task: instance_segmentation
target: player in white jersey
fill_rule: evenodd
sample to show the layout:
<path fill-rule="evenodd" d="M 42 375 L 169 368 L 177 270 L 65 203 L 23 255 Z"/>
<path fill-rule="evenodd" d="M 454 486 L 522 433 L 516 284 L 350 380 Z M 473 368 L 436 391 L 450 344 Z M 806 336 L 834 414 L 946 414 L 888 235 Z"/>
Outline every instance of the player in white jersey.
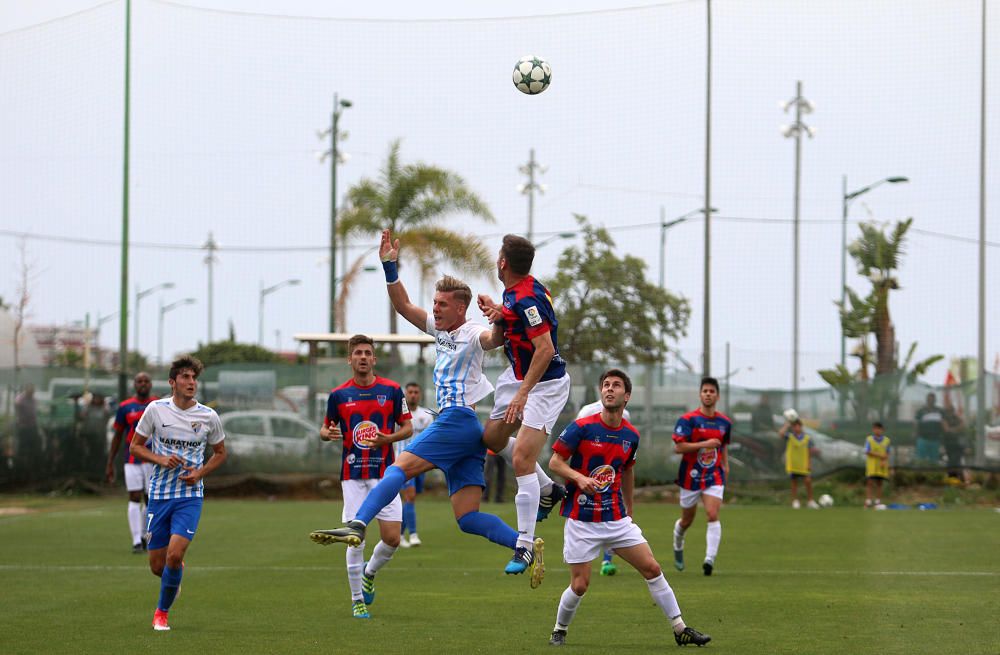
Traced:
<path fill-rule="evenodd" d="M 454 514 L 460 528 L 465 532 L 482 536 L 495 543 L 515 549 L 518 533 L 496 516 L 479 511 L 482 490 L 485 486 L 483 471 L 486 450 L 482 438 L 482 428 L 474 409 L 475 404 L 488 396 L 494 389 L 482 372 L 485 351 L 499 347 L 503 342 L 495 339 L 491 329 L 467 321 L 466 313 L 472 298 L 471 288 L 459 280 L 447 275 L 437 282 L 432 313 L 412 304 L 398 274 L 399 239 L 393 242 L 389 230 L 384 230 L 381 237 L 380 254 L 387 281 L 387 290 L 395 311 L 412 324 L 436 338 L 436 356 L 434 378 L 439 414 L 438 419 L 409 444 L 392 466 L 388 467 L 379 483 L 368 495 L 355 517 L 342 528 L 314 531 L 309 536 L 320 545 L 338 542 L 356 545 L 363 541 L 367 525 L 399 492 L 407 480 L 436 467 L 443 471 L 447 480 Z M 543 560 L 539 555 L 531 565 L 532 587 L 539 585 L 544 574 Z M 543 545 L 539 538 L 534 551 L 540 555 Z"/>
<path fill-rule="evenodd" d="M 614 576 L 617 572 L 617 566 L 613 561 L 614 550 L 610 548 L 605 548 L 603 552 L 603 557 L 600 575 L 605 576 Z M 581 407 L 577 414 L 576 419 L 580 419 L 597 414 L 601 413 L 603 409 L 603 402 L 599 399 Z M 623 411 L 623 418 L 627 421 L 631 422 L 630 411 L 626 407 Z M 598 389 L 598 394 L 600 397 L 600 389 Z"/>
<path fill-rule="evenodd" d="M 155 464 L 150 482 L 147 527 L 150 569 L 162 579 L 159 600 L 153 619 L 154 630 L 169 630 L 168 613 L 180 587 L 186 551 L 197 530 L 203 502 L 203 478 L 220 466 L 227 458 L 221 421 L 215 411 L 197 402 L 195 398 L 203 364 L 194 357 L 186 356 L 173 361 L 169 373 L 169 382 L 173 396 L 149 404 L 138 423 L 130 447 L 130 453 L 139 459 Z M 204 457 L 206 444 L 212 446 L 212 457 L 206 462 Z"/>
<path fill-rule="evenodd" d="M 402 533 L 399 545 L 404 548 L 419 547 L 422 543 L 417 531 L 415 501 L 418 494 L 422 493 L 425 474 L 420 474 L 406 481 L 400 493 L 402 501 Z M 397 458 L 409 443 L 433 422 L 436 414 L 421 406 L 422 388 L 416 381 L 407 383 L 404 389 L 406 401 L 412 417 L 413 435 L 408 439 L 393 443 Z"/>

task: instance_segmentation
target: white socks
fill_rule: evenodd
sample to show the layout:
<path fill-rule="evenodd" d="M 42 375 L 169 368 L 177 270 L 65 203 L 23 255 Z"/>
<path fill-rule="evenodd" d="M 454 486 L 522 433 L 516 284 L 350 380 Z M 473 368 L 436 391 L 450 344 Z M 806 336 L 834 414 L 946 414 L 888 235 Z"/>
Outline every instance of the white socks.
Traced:
<path fill-rule="evenodd" d="M 551 492 L 553 481 L 546 473 L 539 463 L 535 463 L 535 471 L 539 484 L 541 495 L 547 495 Z M 513 437 L 509 437 L 507 446 L 497 454 L 501 455 L 510 466 L 513 471 L 513 464 L 512 455 L 516 439 Z"/>
<path fill-rule="evenodd" d="M 133 545 L 140 544 L 142 539 L 143 530 L 142 511 L 141 503 L 132 501 L 128 501 L 128 506 L 127 513 L 129 528 L 131 533 Z"/>
<path fill-rule="evenodd" d="M 359 547 L 349 546 L 346 549 L 346 560 L 348 579 L 351 592 L 352 600 L 363 600 L 362 585 L 362 577 L 364 566 L 364 552 L 365 544 L 363 541 Z"/>
<path fill-rule="evenodd" d="M 676 551 L 682 551 L 684 548 L 684 535 L 686 530 L 682 528 L 680 518 L 674 523 L 673 538 L 673 549 Z"/>
<path fill-rule="evenodd" d="M 714 563 L 719 547 L 721 539 L 721 522 L 717 520 L 712 522 L 707 522 L 706 535 L 706 561 Z"/>
<path fill-rule="evenodd" d="M 654 601 L 660 608 L 666 617 L 671 621 L 672 627 L 675 633 L 682 632 L 686 626 L 681 618 L 681 612 L 674 593 L 662 573 L 657 578 L 646 580 L 651 595 Z"/>
<path fill-rule="evenodd" d="M 540 496 L 540 487 L 538 479 L 535 473 L 516 477 L 518 491 L 515 497 L 515 504 L 517 516 L 518 540 L 518 545 L 527 547 L 529 550 L 533 550 L 535 528 L 537 517 L 537 512 Z"/>
<path fill-rule="evenodd" d="M 567 630 L 576 613 L 583 596 L 579 596 L 573 591 L 571 587 L 567 587 L 562 594 L 559 605 L 557 615 L 557 619 L 554 630 Z"/>
<path fill-rule="evenodd" d="M 380 568 L 390 561 L 397 548 L 389 546 L 384 542 L 380 540 L 376 546 L 364 572 L 370 576 L 374 576 Z"/>

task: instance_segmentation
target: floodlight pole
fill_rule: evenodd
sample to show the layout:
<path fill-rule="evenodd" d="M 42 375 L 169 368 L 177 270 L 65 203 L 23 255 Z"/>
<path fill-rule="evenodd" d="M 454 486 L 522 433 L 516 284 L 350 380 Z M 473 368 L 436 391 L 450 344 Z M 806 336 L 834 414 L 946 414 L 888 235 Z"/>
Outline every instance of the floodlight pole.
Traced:
<path fill-rule="evenodd" d="M 128 311 L 128 260 L 129 238 L 129 161 L 130 141 L 129 137 L 130 115 L 130 54 L 131 32 L 131 0 L 126 0 L 125 6 L 126 13 L 125 48 L 124 99 L 123 177 L 122 198 L 122 221 L 119 326 L 119 356 L 118 399 L 121 400 L 127 397 L 128 355 L 127 323 Z"/>
<path fill-rule="evenodd" d="M 977 375 L 977 415 L 975 461 L 978 466 L 985 466 L 985 429 L 987 420 L 985 379 L 986 375 L 985 319 L 986 285 L 985 255 L 986 233 L 986 85 L 987 4 L 986 0 L 982 0 L 981 35 L 981 75 L 980 130 L 979 193 L 979 238 L 978 261 L 978 330 Z"/>
<path fill-rule="evenodd" d="M 703 279 L 703 355 L 702 368 L 703 376 L 710 376 L 711 366 L 711 245 L 710 241 L 711 229 L 711 136 L 712 78 L 712 15 L 711 0 L 706 0 L 707 37 L 706 42 L 706 108 L 705 131 L 705 191 L 704 214 L 705 221 L 704 232 Z"/>

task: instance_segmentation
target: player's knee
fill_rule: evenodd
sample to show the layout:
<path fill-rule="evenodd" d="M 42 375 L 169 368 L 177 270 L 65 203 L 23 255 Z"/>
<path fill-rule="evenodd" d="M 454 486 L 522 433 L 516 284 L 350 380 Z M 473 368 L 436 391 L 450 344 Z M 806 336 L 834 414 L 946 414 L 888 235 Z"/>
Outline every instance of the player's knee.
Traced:
<path fill-rule="evenodd" d="M 400 541 L 400 534 L 396 534 L 383 538 L 382 540 L 386 545 L 392 548 L 398 548 Z"/>
<path fill-rule="evenodd" d="M 132 491 L 128 492 L 130 502 L 136 502 L 141 503 L 142 499 L 142 491 Z"/>
<path fill-rule="evenodd" d="M 571 581 L 570 587 L 577 596 L 583 596 L 587 592 L 589 585 L 589 580 L 585 578 L 580 577 L 578 578 L 573 578 Z"/>
<path fill-rule="evenodd" d="M 648 562 L 644 562 L 641 566 L 637 567 L 645 580 L 652 580 L 662 575 L 662 569 L 656 560 L 652 560 Z"/>
<path fill-rule="evenodd" d="M 164 566 L 164 561 L 149 561 L 150 569 L 153 574 L 158 577 L 161 577 L 163 572 Z"/>
<path fill-rule="evenodd" d="M 172 551 L 168 550 L 166 557 L 166 566 L 174 569 L 182 567 L 184 552 Z"/>
<path fill-rule="evenodd" d="M 714 509 L 710 510 L 706 510 L 706 518 L 708 522 L 713 522 L 718 521 L 719 513 L 719 509 Z"/>

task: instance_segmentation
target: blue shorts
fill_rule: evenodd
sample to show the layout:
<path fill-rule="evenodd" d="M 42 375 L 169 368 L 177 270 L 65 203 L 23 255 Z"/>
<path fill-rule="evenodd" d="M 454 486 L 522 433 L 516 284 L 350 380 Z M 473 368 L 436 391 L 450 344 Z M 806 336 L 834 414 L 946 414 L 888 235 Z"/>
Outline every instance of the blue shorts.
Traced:
<path fill-rule="evenodd" d="M 422 473 L 410 479 L 405 482 L 402 488 L 405 489 L 410 488 L 414 488 L 416 493 L 419 494 L 423 492 L 425 474 Z"/>
<path fill-rule="evenodd" d="M 150 500 L 147 509 L 147 523 L 146 530 L 149 534 L 148 549 L 153 550 L 163 548 L 167 546 L 172 535 L 176 534 L 189 540 L 193 540 L 200 518 L 204 498 L 197 497 L 162 500 Z"/>
<path fill-rule="evenodd" d="M 404 449 L 431 463 L 444 472 L 448 485 L 450 495 L 467 486 L 485 487 L 484 468 L 486 448 L 482 441 L 483 429 L 474 410 L 467 407 L 448 407 L 443 410 L 432 424 L 424 430 Z"/>

